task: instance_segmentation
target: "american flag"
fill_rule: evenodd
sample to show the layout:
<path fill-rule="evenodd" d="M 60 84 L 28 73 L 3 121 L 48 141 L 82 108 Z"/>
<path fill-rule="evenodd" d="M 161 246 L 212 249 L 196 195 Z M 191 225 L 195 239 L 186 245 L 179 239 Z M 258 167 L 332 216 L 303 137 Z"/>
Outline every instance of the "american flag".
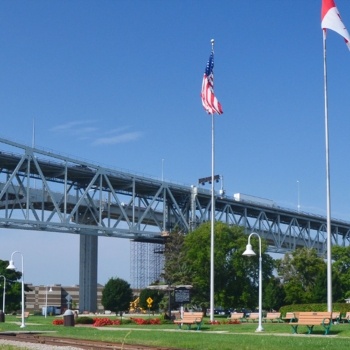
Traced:
<path fill-rule="evenodd" d="M 204 108 L 208 114 L 213 114 L 215 113 L 220 114 L 224 114 L 220 103 L 217 99 L 214 94 L 214 77 L 213 73 L 214 65 L 214 52 L 212 51 L 209 58 L 204 74 L 203 78 L 201 94 L 202 102 Z"/>

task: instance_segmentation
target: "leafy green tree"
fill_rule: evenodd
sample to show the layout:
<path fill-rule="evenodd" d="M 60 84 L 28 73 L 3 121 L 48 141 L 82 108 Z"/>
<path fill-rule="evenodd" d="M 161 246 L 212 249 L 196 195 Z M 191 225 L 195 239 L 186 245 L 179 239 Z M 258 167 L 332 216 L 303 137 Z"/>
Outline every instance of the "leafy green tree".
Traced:
<path fill-rule="evenodd" d="M 141 307 L 146 310 L 150 309 L 151 311 L 155 311 L 159 310 L 159 304 L 161 301 L 164 295 L 165 294 L 157 290 L 147 289 L 145 289 L 141 291 L 140 296 L 139 302 Z M 153 300 L 152 305 L 149 309 L 147 300 L 149 297 Z"/>
<path fill-rule="evenodd" d="M 107 283 L 103 289 L 101 302 L 104 308 L 104 309 L 113 311 L 117 313 L 119 311 L 124 311 L 129 309 L 130 302 L 133 300 L 133 296 L 131 288 L 129 283 L 122 279 L 118 278 L 111 278 Z"/>
<path fill-rule="evenodd" d="M 316 277 L 315 282 L 313 289 L 314 302 L 317 303 L 327 303 L 327 266 L 325 265 L 319 272 Z"/>
<path fill-rule="evenodd" d="M 284 283 L 284 289 L 286 294 L 285 301 L 290 304 L 307 303 L 315 302 L 315 284 L 318 276 L 324 269 L 326 265 L 322 258 L 318 257 L 316 249 L 300 248 L 302 249 L 297 249 L 290 254 L 285 254 L 284 258 L 279 260 L 276 262 L 278 274 Z"/>
<path fill-rule="evenodd" d="M 283 284 L 282 284 L 280 279 L 277 277 L 271 277 L 264 291 L 263 292 L 263 308 L 269 310 L 279 310 L 281 306 L 285 305 L 285 301 L 284 301 L 286 296 Z"/>
<path fill-rule="evenodd" d="M 165 260 L 163 272 L 161 276 L 167 284 L 171 284 L 175 285 L 182 284 L 191 284 L 192 278 L 192 274 L 190 266 L 186 261 L 185 234 L 176 227 L 170 234 L 166 241 L 164 254 Z"/>
<path fill-rule="evenodd" d="M 338 275 L 340 282 L 341 294 L 340 298 L 345 299 L 350 297 L 350 246 L 345 247 L 337 246 L 332 246 L 332 256 L 333 262 L 332 266 L 333 274 L 335 273 Z"/>
<path fill-rule="evenodd" d="M 9 265 L 9 261 L 4 260 L 0 260 L 0 275 L 5 276 L 6 280 L 6 292 L 5 303 L 6 301 L 5 310 L 6 313 L 15 312 L 21 309 L 22 283 L 17 281 L 21 279 L 22 273 L 14 270 L 7 269 L 8 265 Z M 1 276 L 0 281 L 0 300 L 3 300 L 3 286 L 4 280 Z M 26 292 L 32 290 L 25 284 L 24 288 Z M 0 305 L 2 305 L 1 301 Z"/>
<path fill-rule="evenodd" d="M 317 303 L 327 303 L 327 266 L 325 265 L 319 272 L 316 278 L 315 283 L 313 289 L 313 298 L 312 302 Z M 337 271 L 333 271 L 332 276 L 332 302 L 342 302 L 345 300 L 342 296 L 341 283 L 340 278 Z"/>
<path fill-rule="evenodd" d="M 255 308 L 258 303 L 258 284 L 259 280 L 258 271 L 258 256 L 249 258 L 242 256 L 247 244 L 247 237 L 242 227 L 236 226 L 230 227 L 221 222 L 216 222 L 214 230 L 215 234 L 214 255 L 214 292 L 215 304 L 225 307 L 246 307 Z M 192 283 L 195 288 L 191 292 L 192 298 L 192 302 L 205 308 L 209 306 L 210 290 L 210 249 L 211 223 L 207 222 L 185 237 L 185 243 L 186 265 L 190 267 Z M 262 240 L 263 272 L 263 279 L 267 280 L 272 276 L 273 264 L 273 260 L 269 255 L 265 254 L 266 248 L 264 240 Z M 251 243 L 255 252 L 259 252 L 259 244 L 258 239 L 251 238 Z"/>

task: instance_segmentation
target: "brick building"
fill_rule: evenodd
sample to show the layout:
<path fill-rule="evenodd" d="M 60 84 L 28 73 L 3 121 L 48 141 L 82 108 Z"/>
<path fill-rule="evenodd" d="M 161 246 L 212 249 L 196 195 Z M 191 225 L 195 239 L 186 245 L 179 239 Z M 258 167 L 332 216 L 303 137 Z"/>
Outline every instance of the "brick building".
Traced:
<path fill-rule="evenodd" d="M 42 312 L 46 305 L 46 296 L 47 298 L 47 307 L 53 306 L 57 308 L 62 314 L 68 307 L 68 302 L 66 298 L 69 294 L 72 297 L 71 301 L 70 308 L 79 310 L 79 285 L 67 286 L 62 286 L 59 284 L 54 284 L 50 286 L 33 286 L 31 283 L 26 285 L 32 290 L 29 292 L 25 292 L 25 310 L 31 312 L 38 311 Z M 83 311 L 87 311 L 101 313 L 105 311 L 101 303 L 102 293 L 104 286 L 97 284 L 97 310 L 80 310 Z"/>

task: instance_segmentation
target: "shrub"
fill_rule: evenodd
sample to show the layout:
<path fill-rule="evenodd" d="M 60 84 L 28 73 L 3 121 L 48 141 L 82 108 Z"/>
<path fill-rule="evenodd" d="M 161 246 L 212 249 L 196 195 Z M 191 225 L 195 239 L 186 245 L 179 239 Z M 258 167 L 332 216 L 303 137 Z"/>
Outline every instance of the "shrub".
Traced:
<path fill-rule="evenodd" d="M 296 304 L 288 305 L 281 307 L 279 311 L 280 311 L 283 316 L 288 312 L 325 312 L 327 311 L 327 304 L 321 304 L 323 303 L 318 304 L 314 303 L 316 304 Z M 336 312 L 340 312 L 340 313 L 345 315 L 346 313 L 350 311 L 350 304 L 344 303 L 333 303 L 333 311 Z"/>
<path fill-rule="evenodd" d="M 133 321 L 127 318 L 122 318 L 124 319 L 120 320 L 121 324 L 124 325 L 131 324 L 132 322 Z"/>
<path fill-rule="evenodd" d="M 95 320 L 93 318 L 89 317 L 78 317 L 77 319 L 76 317 L 75 323 L 78 324 L 94 324 Z"/>

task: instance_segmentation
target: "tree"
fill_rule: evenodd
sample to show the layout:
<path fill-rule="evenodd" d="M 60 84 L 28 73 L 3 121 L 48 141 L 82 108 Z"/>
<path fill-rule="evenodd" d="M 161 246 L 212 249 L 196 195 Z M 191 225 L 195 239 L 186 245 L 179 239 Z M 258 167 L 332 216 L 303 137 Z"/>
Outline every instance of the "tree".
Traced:
<path fill-rule="evenodd" d="M 166 241 L 165 246 L 164 256 L 165 260 L 163 272 L 161 276 L 167 284 L 171 284 L 175 285 L 180 284 L 190 284 L 192 279 L 190 266 L 187 264 L 186 259 L 185 236 L 183 232 L 182 233 L 177 226 L 169 235 Z"/>
<path fill-rule="evenodd" d="M 215 231 L 214 258 L 214 292 L 215 304 L 225 307 L 245 307 L 256 308 L 258 299 L 258 284 L 259 280 L 258 269 L 258 256 L 250 258 L 242 256 L 247 244 L 247 237 L 242 227 L 236 226 L 230 227 L 221 222 L 216 222 L 214 230 Z M 185 262 L 187 267 L 190 268 L 192 283 L 195 289 L 191 292 L 192 298 L 192 302 L 202 306 L 202 309 L 209 305 L 210 291 L 210 251 L 211 223 L 207 222 L 185 237 Z M 263 279 L 267 280 L 272 276 L 273 264 L 273 260 L 269 255 L 265 254 L 266 246 L 262 239 L 263 271 Z M 251 242 L 256 252 L 259 252 L 259 243 L 257 239 L 252 239 Z"/>
<path fill-rule="evenodd" d="M 276 261 L 278 274 L 284 283 L 284 289 L 286 294 L 285 301 L 292 304 L 305 303 L 310 303 L 315 301 L 315 284 L 318 276 L 325 268 L 326 264 L 322 258 L 318 257 L 316 249 L 300 248 L 302 249 L 297 249 L 290 254 L 285 254 L 284 258 Z"/>
<path fill-rule="evenodd" d="M 264 309 L 268 309 L 279 310 L 281 306 L 285 305 L 285 301 L 284 301 L 286 296 L 283 284 L 282 284 L 280 279 L 277 277 L 271 277 L 264 291 L 263 303 L 263 307 Z"/>
<path fill-rule="evenodd" d="M 6 280 L 6 297 L 5 301 L 6 301 L 5 309 L 6 313 L 11 312 L 15 312 L 21 309 L 22 283 L 17 281 L 21 279 L 22 273 L 14 270 L 8 269 L 9 261 L 4 260 L 0 260 L 0 275 L 5 276 Z M 3 300 L 3 287 L 4 279 L 0 277 L 0 284 L 2 288 L 0 288 L 0 300 Z M 25 283 L 24 290 L 27 291 L 32 291 Z"/>
<path fill-rule="evenodd" d="M 350 246 L 345 247 L 337 246 L 332 246 L 332 256 L 333 262 L 332 266 L 333 274 L 335 273 L 339 276 L 341 292 L 341 296 L 340 298 L 344 299 L 350 297 Z"/>
<path fill-rule="evenodd" d="M 141 307 L 146 310 L 150 309 L 151 311 L 155 311 L 159 310 L 159 304 L 161 301 L 164 295 L 165 294 L 157 290 L 149 289 L 145 289 L 141 291 L 140 296 L 139 302 Z M 149 309 L 147 299 L 150 298 L 153 300 L 152 305 Z"/>
<path fill-rule="evenodd" d="M 117 313 L 119 311 L 124 311 L 129 309 L 130 302 L 132 301 L 133 297 L 132 291 L 129 283 L 122 279 L 118 278 L 111 278 L 107 283 L 102 293 L 102 297 L 101 302 L 104 308 L 104 309 L 113 311 Z"/>

